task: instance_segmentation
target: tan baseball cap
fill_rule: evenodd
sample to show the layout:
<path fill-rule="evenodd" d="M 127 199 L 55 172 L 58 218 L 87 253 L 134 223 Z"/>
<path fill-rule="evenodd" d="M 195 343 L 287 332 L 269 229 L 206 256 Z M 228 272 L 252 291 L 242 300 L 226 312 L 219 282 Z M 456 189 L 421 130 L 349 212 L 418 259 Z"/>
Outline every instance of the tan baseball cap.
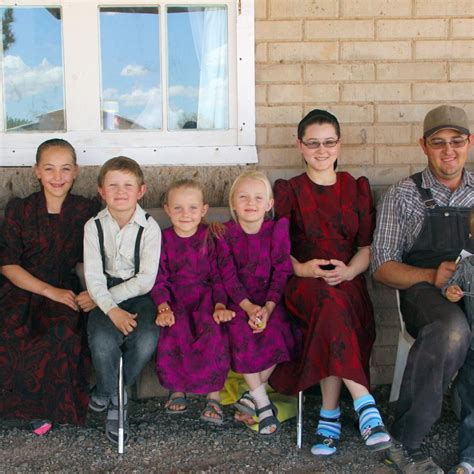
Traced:
<path fill-rule="evenodd" d="M 470 135 L 467 113 L 464 110 L 458 107 L 446 105 L 442 105 L 428 112 L 424 120 L 423 135 L 424 139 L 429 137 L 438 131 L 444 129 L 453 129 L 458 131 L 463 134 Z"/>

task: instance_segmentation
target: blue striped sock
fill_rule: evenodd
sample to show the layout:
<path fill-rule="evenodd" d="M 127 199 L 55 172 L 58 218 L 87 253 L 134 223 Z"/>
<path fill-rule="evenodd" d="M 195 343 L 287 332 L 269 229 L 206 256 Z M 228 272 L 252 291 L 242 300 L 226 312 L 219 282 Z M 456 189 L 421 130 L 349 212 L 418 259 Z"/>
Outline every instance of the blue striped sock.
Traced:
<path fill-rule="evenodd" d="M 354 408 L 359 415 L 359 429 L 362 435 L 365 430 L 379 426 L 384 426 L 380 413 L 375 405 L 375 401 L 371 393 L 354 400 Z M 379 432 L 371 434 L 365 441 L 366 445 L 369 446 L 390 441 L 390 437 L 389 433 Z M 370 408 L 363 408 L 370 405 Z"/>
<path fill-rule="evenodd" d="M 338 407 L 332 410 L 328 410 L 321 408 L 320 413 L 320 419 L 316 430 L 316 434 L 328 439 L 336 440 L 336 445 L 341 435 L 341 424 L 339 420 L 341 414 L 340 407 Z M 336 446 L 332 446 L 321 442 L 319 442 L 312 447 L 311 452 L 315 455 L 319 455 L 326 456 L 334 454 L 336 451 Z"/>

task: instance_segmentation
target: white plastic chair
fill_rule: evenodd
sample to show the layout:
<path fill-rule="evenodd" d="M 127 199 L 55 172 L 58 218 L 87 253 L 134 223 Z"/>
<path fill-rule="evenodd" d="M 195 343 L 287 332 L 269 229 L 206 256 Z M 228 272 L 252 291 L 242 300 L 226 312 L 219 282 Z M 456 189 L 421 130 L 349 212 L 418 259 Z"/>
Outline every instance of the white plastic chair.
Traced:
<path fill-rule="evenodd" d="M 296 444 L 298 449 L 301 449 L 302 445 L 303 423 L 303 410 L 304 400 L 303 391 L 298 392 L 297 409 L 297 437 Z"/>
<path fill-rule="evenodd" d="M 118 437 L 118 454 L 124 454 L 124 392 L 123 369 L 123 357 L 121 356 L 119 361 L 118 382 Z"/>
<path fill-rule="evenodd" d="M 389 400 L 391 402 L 398 400 L 399 396 L 400 388 L 406 364 L 409 351 L 415 340 L 407 331 L 400 309 L 400 299 L 399 290 L 396 290 L 396 294 L 397 306 L 400 324 L 400 329 L 398 341 L 397 355 L 396 360 L 394 373 Z"/>

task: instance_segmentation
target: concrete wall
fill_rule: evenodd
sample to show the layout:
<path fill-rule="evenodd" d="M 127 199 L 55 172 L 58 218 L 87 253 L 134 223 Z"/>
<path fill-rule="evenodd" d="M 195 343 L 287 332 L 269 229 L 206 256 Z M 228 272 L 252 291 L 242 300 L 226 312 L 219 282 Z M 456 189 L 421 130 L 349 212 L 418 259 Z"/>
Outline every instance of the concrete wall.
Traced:
<path fill-rule="evenodd" d="M 474 124 L 474 0 L 255 0 L 256 28 L 256 114 L 259 167 L 267 172 L 273 180 L 279 177 L 290 177 L 302 171 L 302 161 L 295 148 L 296 125 L 305 113 L 315 107 L 326 108 L 336 114 L 341 122 L 344 143 L 339 166 L 357 176 L 369 176 L 377 199 L 386 186 L 423 167 L 426 161 L 416 142 L 421 132 L 421 123 L 426 111 L 442 103 L 449 103 L 464 107 Z M 150 190 L 143 203 L 148 207 L 160 206 L 166 185 L 177 175 L 197 178 L 207 184 L 211 206 L 225 205 L 229 186 L 242 167 L 191 167 L 159 168 L 147 167 L 145 171 Z M 398 329 L 394 292 L 369 281 L 369 286 L 376 313 L 378 335 L 372 358 L 373 383 L 389 383 L 392 377 Z M 36 184 L 28 169 L 7 168 L 0 175 L 0 209 L 11 195 L 27 195 Z M 95 193 L 96 168 L 84 168 L 76 186 L 76 191 L 89 196 Z"/>

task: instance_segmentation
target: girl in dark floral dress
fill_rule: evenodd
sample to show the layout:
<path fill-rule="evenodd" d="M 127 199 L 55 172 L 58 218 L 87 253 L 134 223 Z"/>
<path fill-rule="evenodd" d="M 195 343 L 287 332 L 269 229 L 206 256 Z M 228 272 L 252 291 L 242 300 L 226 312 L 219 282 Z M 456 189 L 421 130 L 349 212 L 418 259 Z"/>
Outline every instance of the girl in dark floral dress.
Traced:
<path fill-rule="evenodd" d="M 15 198 L 7 205 L 0 243 L 0 399 L 0 417 L 31 420 L 36 434 L 45 434 L 51 427 L 53 422 L 61 423 L 82 424 L 85 419 L 88 400 L 88 374 L 89 362 L 84 337 L 85 331 L 84 316 L 80 309 L 89 310 L 94 306 L 86 291 L 82 292 L 74 269 L 82 259 L 83 224 L 97 211 L 93 201 L 69 193 L 77 175 L 76 155 L 73 147 L 62 139 L 52 139 L 41 144 L 37 150 L 35 173 L 43 189 L 23 199 Z"/>
<path fill-rule="evenodd" d="M 359 428 L 367 446 L 372 450 L 381 450 L 390 446 L 391 442 L 369 389 L 369 359 L 375 336 L 373 312 L 363 273 L 368 268 L 374 221 L 374 213 L 368 180 L 364 177 L 355 180 L 349 173 L 335 171 L 341 148 L 340 127 L 335 116 L 326 111 L 315 109 L 299 123 L 297 144 L 307 165 L 305 173 L 289 180 L 278 180 L 275 184 L 275 209 L 277 216 L 290 218 L 290 229 L 294 275 L 290 280 L 285 291 L 285 300 L 288 310 L 299 323 L 303 332 L 303 347 L 297 361 L 278 365 L 270 381 L 273 387 L 282 393 L 293 394 L 319 383 L 323 400 L 316 435 L 317 440 L 311 451 L 316 455 L 330 455 L 335 453 L 341 432 L 339 400 L 342 385 L 346 385 L 354 400 L 354 407 L 359 417 Z"/>

